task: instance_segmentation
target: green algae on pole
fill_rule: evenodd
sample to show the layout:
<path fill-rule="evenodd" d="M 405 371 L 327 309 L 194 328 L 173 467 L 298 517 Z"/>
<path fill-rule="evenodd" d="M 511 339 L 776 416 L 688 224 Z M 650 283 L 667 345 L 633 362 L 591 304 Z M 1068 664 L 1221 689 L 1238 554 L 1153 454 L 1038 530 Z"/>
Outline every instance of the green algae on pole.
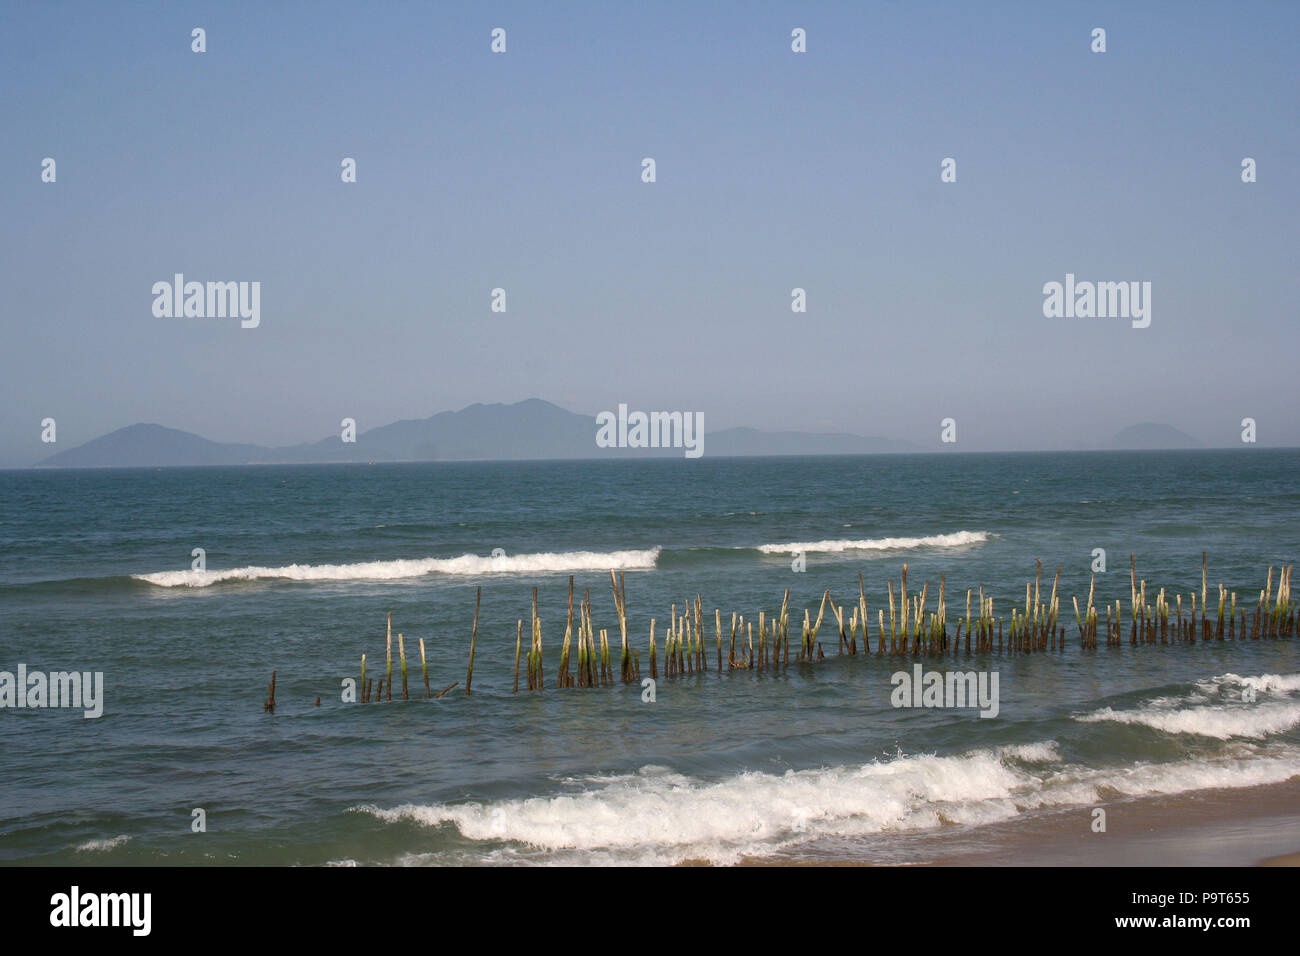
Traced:
<path fill-rule="evenodd" d="M 557 676 L 557 687 L 568 687 L 573 685 L 573 679 L 569 673 L 569 667 L 573 617 L 573 600 L 574 578 L 571 574 L 569 578 L 566 629 L 562 647 L 560 667 Z"/>
<path fill-rule="evenodd" d="M 538 589 L 535 585 L 532 590 L 532 607 L 531 644 L 528 656 L 528 690 L 542 690 L 544 677 L 542 664 L 541 621 L 538 615 Z"/>
<path fill-rule="evenodd" d="M 612 568 L 610 572 L 611 583 L 616 610 L 619 620 L 621 639 L 621 680 L 626 683 L 635 678 L 629 646 L 627 628 L 625 582 L 622 573 L 616 578 Z"/>
<path fill-rule="evenodd" d="M 584 648 L 583 667 L 585 678 L 581 686 L 590 687 L 596 686 L 599 680 L 599 661 L 595 646 L 595 637 L 590 592 L 585 590 L 581 608 L 580 645 Z"/>
<path fill-rule="evenodd" d="M 430 689 L 427 663 L 425 653 L 424 639 L 420 637 L 419 642 L 420 654 L 422 667 L 423 679 L 426 690 L 426 698 L 430 698 Z"/>

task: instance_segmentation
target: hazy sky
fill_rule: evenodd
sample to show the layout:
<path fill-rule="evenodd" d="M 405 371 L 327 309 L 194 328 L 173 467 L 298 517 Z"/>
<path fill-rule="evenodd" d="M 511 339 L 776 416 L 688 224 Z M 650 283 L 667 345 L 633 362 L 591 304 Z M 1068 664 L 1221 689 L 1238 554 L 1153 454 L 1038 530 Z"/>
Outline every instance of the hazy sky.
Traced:
<path fill-rule="evenodd" d="M 4 289 L 0 357 L 0 465 L 21 465 L 137 421 L 160 422 L 217 440 L 285 444 L 332 435 L 345 415 L 364 429 L 472 403 L 541 397 L 589 415 L 626 401 L 632 408 L 703 411 L 706 425 L 846 431 L 933 443 L 942 417 L 956 417 L 960 449 L 1096 447 L 1133 422 L 1168 422 L 1215 446 L 1236 442 L 1243 416 L 1258 419 L 1260 444 L 1299 444 L 1300 3 L 597 3 L 109 4 L 7 3 L 0 8 L 0 203 Z M 261 282 L 261 326 L 243 330 L 235 319 L 154 318 L 152 284 L 180 272 L 188 279 Z M 1072 273 L 1080 280 L 1152 282 L 1151 327 L 1113 318 L 1045 319 L 1042 286 Z M 43 417 L 58 421 L 58 446 L 39 443 Z M 791 288 L 807 289 L 808 313 L 791 313 Z M 340 182 L 342 158 L 356 158 L 358 183 Z M 493 27 L 507 29 L 507 53 L 489 51 Z M 1241 182 L 1242 157 L 1257 160 L 1258 183 Z M 1106 28 L 1107 53 L 1090 52 L 1092 28 Z M 492 288 L 506 289 L 508 312 L 489 311 Z M 193 27 L 206 29 L 207 53 L 190 52 Z M 944 157 L 956 159 L 957 182 L 939 182 Z M 42 158 L 57 160 L 57 182 L 41 182 Z M 645 156 L 657 160 L 657 183 L 640 181 Z M 807 30 L 807 53 L 791 52 L 793 28 Z"/>

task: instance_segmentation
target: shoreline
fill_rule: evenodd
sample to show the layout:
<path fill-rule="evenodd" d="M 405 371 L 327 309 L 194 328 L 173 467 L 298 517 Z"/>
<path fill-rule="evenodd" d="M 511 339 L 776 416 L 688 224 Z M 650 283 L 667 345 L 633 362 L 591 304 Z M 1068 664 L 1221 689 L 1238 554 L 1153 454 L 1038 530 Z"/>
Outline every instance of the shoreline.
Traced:
<path fill-rule="evenodd" d="M 859 838 L 826 838 L 766 857 L 748 857 L 737 866 L 873 866 L 910 865 L 955 867 L 1062 866 L 1124 867 L 1129 866 L 1196 867 L 1300 866 L 1300 776 L 1284 782 L 1237 789 L 1209 789 L 1098 804 L 1106 811 L 1106 832 L 1092 832 L 1093 807 L 1085 805 L 1020 816 L 1013 820 L 978 826 L 949 826 L 911 833 L 887 832 Z"/>

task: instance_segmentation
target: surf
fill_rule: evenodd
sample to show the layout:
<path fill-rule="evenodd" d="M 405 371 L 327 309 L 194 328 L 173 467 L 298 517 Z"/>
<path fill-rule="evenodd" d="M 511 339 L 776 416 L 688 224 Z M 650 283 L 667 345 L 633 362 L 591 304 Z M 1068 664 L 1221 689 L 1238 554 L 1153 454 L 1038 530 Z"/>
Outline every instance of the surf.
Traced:
<path fill-rule="evenodd" d="M 644 550 L 552 552 L 490 556 L 467 554 L 452 558 L 433 557 L 340 564 L 295 564 L 278 567 L 251 566 L 229 569 L 167 571 L 133 575 L 134 579 L 161 587 L 184 587 L 199 588 L 227 582 L 272 579 L 306 582 L 323 581 L 375 581 L 398 580 L 434 574 L 460 576 L 548 573 L 619 570 L 648 570 L 654 568 L 661 549 L 657 547 Z"/>

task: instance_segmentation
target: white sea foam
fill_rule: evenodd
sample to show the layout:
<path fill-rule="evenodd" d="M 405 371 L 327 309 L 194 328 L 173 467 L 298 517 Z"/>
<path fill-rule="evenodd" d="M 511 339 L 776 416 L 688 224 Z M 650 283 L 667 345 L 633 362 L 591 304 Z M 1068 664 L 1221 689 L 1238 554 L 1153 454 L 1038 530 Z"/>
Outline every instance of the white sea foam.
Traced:
<path fill-rule="evenodd" d="M 1300 674 L 1267 674 L 1256 676 L 1241 676 L 1231 673 L 1212 678 L 1203 684 L 1214 690 L 1232 685 L 1251 687 L 1257 692 L 1274 693 L 1288 693 L 1300 690 Z"/>
<path fill-rule="evenodd" d="M 497 802 L 354 808 L 388 823 L 454 827 L 461 837 L 482 844 L 476 851 L 483 862 L 660 864 L 702 859 L 721 864 L 771 854 L 809 840 L 935 828 L 945 824 L 982 825 L 1010 819 L 1030 809 L 1092 805 L 1113 797 L 1170 794 L 1211 787 L 1243 787 L 1279 782 L 1300 774 L 1300 751 L 1269 755 L 1254 747 L 1220 758 L 1102 769 L 1063 765 L 1054 742 L 980 750 L 952 756 L 916 755 L 865 764 L 774 774 L 747 772 L 711 783 L 652 766 L 638 773 L 585 780 L 576 792 Z M 444 852 L 406 856 L 406 863 L 444 862 Z M 447 853 L 465 855 L 463 847 Z"/>
<path fill-rule="evenodd" d="M 604 552 L 551 552 L 487 557 L 469 554 L 454 558 L 425 558 L 330 565 L 295 564 L 281 567 L 263 567 L 253 566 L 230 569 L 171 571 L 134 575 L 132 577 L 163 587 L 205 587 L 222 582 L 240 580 L 281 579 L 300 581 L 392 580 L 434 574 L 465 575 L 650 569 L 654 567 L 661 548 Z"/>
<path fill-rule="evenodd" d="M 130 840 L 130 835 L 119 835 L 111 838 L 91 840 L 84 843 L 76 847 L 76 852 L 97 852 L 108 851 L 126 843 Z"/>
<path fill-rule="evenodd" d="M 1170 734 L 1186 734 L 1225 740 L 1233 738 L 1261 738 L 1286 731 L 1300 724 L 1300 703 L 1269 702 L 1253 704 L 1238 703 L 1230 707 L 1203 706 L 1178 709 L 1173 707 L 1153 705 L 1130 710 L 1118 710 L 1108 707 L 1074 718 L 1083 723 L 1112 722 L 1145 726 Z"/>
<path fill-rule="evenodd" d="M 804 552 L 841 552 L 853 550 L 902 550 L 929 547 L 954 547 L 983 542 L 994 536 L 987 531 L 959 531 L 954 533 L 917 537 L 897 537 L 854 539 L 832 539 L 817 541 L 761 545 L 758 550 L 766 554 Z"/>
<path fill-rule="evenodd" d="M 1257 739 L 1290 730 L 1300 724 L 1300 701 L 1290 695 L 1300 689 L 1300 674 L 1245 676 L 1229 673 L 1197 682 L 1193 693 L 1172 697 L 1157 697 L 1133 709 L 1122 710 L 1106 707 L 1090 713 L 1075 716 L 1075 720 L 1086 723 L 1111 722 L 1145 726 L 1170 734 L 1186 734 L 1225 740 L 1236 738 Z M 1254 700 L 1243 699 L 1243 692 L 1247 687 L 1255 692 Z"/>

